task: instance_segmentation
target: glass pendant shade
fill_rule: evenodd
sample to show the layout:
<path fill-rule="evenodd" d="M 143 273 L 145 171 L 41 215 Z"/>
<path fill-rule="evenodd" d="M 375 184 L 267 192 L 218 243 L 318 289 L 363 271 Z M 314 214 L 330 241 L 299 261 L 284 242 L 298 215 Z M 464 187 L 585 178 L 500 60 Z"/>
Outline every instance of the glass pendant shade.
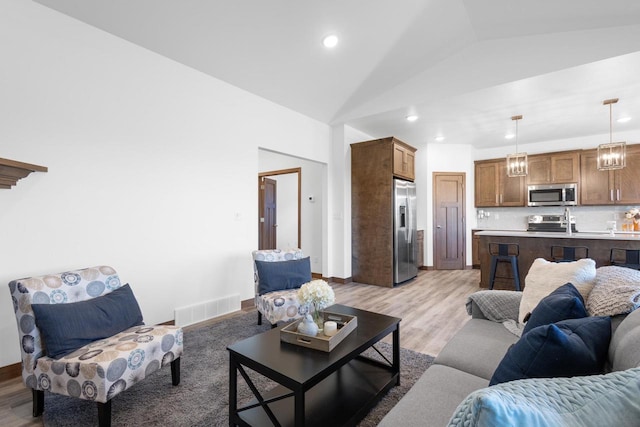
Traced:
<path fill-rule="evenodd" d="M 597 151 L 597 170 L 612 170 L 621 169 L 626 166 L 626 142 L 614 142 L 616 143 L 599 144 Z"/>
<path fill-rule="evenodd" d="M 510 177 L 526 176 L 528 173 L 528 161 L 526 153 L 516 153 L 508 155 L 506 159 L 507 167 L 507 176 Z"/>
<path fill-rule="evenodd" d="M 612 105 L 618 102 L 618 98 L 616 98 L 603 101 L 603 105 L 608 105 L 610 114 L 610 142 L 606 144 L 599 144 L 597 151 L 597 169 L 603 171 L 621 169 L 625 167 L 626 163 L 626 142 L 613 142 L 612 133 Z"/>
<path fill-rule="evenodd" d="M 515 123 L 516 152 L 515 154 L 511 154 L 506 157 L 507 173 L 507 177 L 515 177 L 526 176 L 528 173 L 528 164 L 527 153 L 518 153 L 518 120 L 522 119 L 523 115 L 518 115 L 511 118 Z"/>

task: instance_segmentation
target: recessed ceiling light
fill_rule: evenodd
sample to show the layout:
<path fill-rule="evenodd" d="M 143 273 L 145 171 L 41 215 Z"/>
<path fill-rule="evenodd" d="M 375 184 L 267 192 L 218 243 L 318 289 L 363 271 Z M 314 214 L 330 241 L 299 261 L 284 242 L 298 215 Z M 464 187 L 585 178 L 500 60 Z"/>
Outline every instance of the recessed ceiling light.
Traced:
<path fill-rule="evenodd" d="M 445 138 L 444 136 L 440 135 L 439 135 L 434 138 L 435 141 L 440 142 L 444 140 Z"/>
<path fill-rule="evenodd" d="M 338 43 L 338 37 L 335 35 L 327 35 L 323 40 L 323 45 L 328 48 L 332 48 L 336 46 Z"/>
<path fill-rule="evenodd" d="M 408 115 L 407 117 L 406 115 L 406 120 L 410 122 L 413 122 L 417 120 L 418 118 L 418 116 L 416 115 Z"/>
<path fill-rule="evenodd" d="M 509 133 L 505 135 L 505 139 L 511 139 L 515 138 L 515 134 L 511 133 Z"/>
<path fill-rule="evenodd" d="M 631 119 L 631 117 L 622 117 L 616 120 L 618 121 L 616 122 L 621 123 L 625 123 L 630 121 Z"/>

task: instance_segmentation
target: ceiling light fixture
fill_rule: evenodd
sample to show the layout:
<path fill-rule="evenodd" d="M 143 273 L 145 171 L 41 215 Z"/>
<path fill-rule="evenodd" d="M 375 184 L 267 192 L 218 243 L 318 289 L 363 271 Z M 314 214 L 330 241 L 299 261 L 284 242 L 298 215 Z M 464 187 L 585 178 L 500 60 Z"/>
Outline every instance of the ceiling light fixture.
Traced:
<path fill-rule="evenodd" d="M 439 135 L 434 138 L 435 141 L 440 142 L 444 140 L 445 138 L 444 136 L 440 135 Z"/>
<path fill-rule="evenodd" d="M 338 43 L 338 37 L 335 35 L 327 35 L 323 40 L 323 45 L 327 48 L 331 48 L 335 47 Z"/>
<path fill-rule="evenodd" d="M 515 136 L 515 134 L 511 133 L 509 133 L 505 135 L 505 139 L 508 139 L 509 140 L 514 138 Z"/>
<path fill-rule="evenodd" d="M 415 122 L 418 118 L 418 116 L 416 115 L 408 115 L 407 117 L 406 115 L 406 120 L 410 122 Z"/>
<path fill-rule="evenodd" d="M 624 168 L 626 163 L 626 142 L 613 142 L 612 133 L 612 105 L 618 102 L 618 98 L 604 100 L 602 105 L 608 105 L 610 112 L 610 142 L 606 144 L 599 144 L 597 151 L 597 170 L 615 170 Z"/>
<path fill-rule="evenodd" d="M 516 152 L 507 156 L 506 160 L 507 166 L 507 177 L 513 177 L 526 176 L 528 173 L 528 164 L 527 153 L 518 153 L 518 120 L 520 120 L 524 117 L 520 115 L 510 117 L 516 123 L 515 128 Z"/>
<path fill-rule="evenodd" d="M 625 123 L 630 121 L 631 119 L 631 117 L 627 117 L 629 116 L 625 117 L 622 117 L 618 119 L 617 120 L 618 123 Z"/>

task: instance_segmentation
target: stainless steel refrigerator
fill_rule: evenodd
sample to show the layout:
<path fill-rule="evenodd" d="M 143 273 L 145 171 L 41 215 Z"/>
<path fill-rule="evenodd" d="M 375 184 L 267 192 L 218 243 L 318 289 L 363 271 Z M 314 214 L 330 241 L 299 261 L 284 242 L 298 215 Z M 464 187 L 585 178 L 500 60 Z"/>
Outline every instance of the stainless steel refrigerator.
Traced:
<path fill-rule="evenodd" d="M 402 283 L 417 276 L 417 255 L 418 251 L 417 244 L 416 203 L 416 190 L 415 183 L 398 179 L 394 179 L 394 284 Z"/>

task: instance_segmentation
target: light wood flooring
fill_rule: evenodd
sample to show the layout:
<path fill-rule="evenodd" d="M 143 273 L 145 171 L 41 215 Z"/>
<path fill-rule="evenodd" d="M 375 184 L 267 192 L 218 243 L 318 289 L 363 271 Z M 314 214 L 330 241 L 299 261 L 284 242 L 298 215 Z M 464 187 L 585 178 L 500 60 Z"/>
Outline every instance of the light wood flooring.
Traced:
<path fill-rule="evenodd" d="M 468 295 L 479 290 L 480 270 L 431 270 L 420 272 L 417 278 L 404 284 L 391 288 L 387 288 L 353 283 L 333 285 L 337 303 L 401 318 L 400 329 L 400 339 L 401 347 L 436 356 L 447 342 L 464 324 L 469 319 L 465 306 Z M 390 335 L 384 341 L 391 343 Z"/>
<path fill-rule="evenodd" d="M 453 271 L 420 271 L 416 279 L 393 288 L 385 288 L 354 283 L 344 284 L 332 284 L 338 303 L 402 318 L 400 327 L 402 347 L 427 354 L 437 355 L 446 343 L 463 325 L 469 318 L 466 312 L 465 303 L 468 295 L 479 290 L 480 270 L 455 270 Z M 31 393 L 23 384 L 20 377 L 0 383 L 0 426 L 7 427 L 42 426 L 41 417 L 35 418 L 31 417 Z M 238 314 L 232 314 L 222 317 L 226 318 Z M 384 340 L 391 343 L 390 336 Z"/>

